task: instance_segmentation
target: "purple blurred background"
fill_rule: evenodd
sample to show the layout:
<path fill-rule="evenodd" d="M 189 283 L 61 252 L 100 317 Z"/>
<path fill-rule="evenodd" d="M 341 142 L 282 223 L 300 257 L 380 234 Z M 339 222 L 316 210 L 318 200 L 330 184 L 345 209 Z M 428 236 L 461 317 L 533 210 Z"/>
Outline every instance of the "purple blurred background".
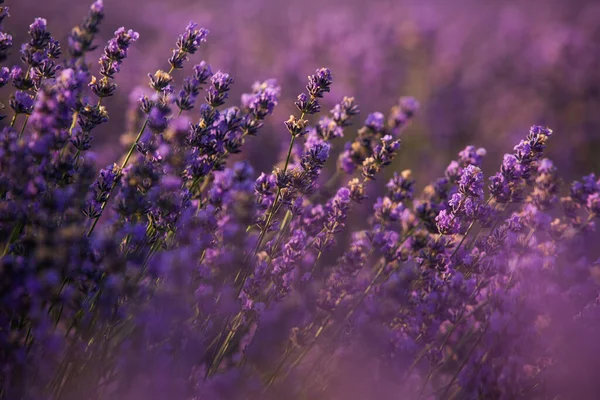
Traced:
<path fill-rule="evenodd" d="M 102 25 L 95 57 L 116 28 L 123 25 L 140 32 L 141 38 L 132 48 L 117 81 L 120 87 L 117 95 L 106 103 L 111 119 L 95 136 L 94 145 L 102 163 L 113 162 L 121 148 L 118 137 L 125 129 L 124 118 L 130 90 L 137 85 L 147 85 L 147 73 L 167 67 L 166 61 L 176 37 L 191 19 L 210 30 L 208 42 L 194 58 L 194 64 L 204 59 L 216 70 L 220 69 L 233 75 L 236 81 L 230 104 L 236 104 L 240 93 L 248 90 L 253 81 L 276 77 L 283 87 L 283 97 L 277 112 L 270 120 L 269 132 L 250 141 L 252 159 L 261 154 L 257 168 L 264 171 L 274 162 L 280 145 L 287 146 L 286 132 L 282 123 L 290 113 L 295 96 L 302 91 L 306 76 L 322 65 L 331 68 L 334 75 L 333 93 L 326 97 L 325 104 L 332 105 L 345 95 L 354 96 L 361 107 L 361 120 L 371 111 L 387 111 L 401 95 L 413 95 L 422 103 L 422 111 L 414 125 L 405 133 L 399 168 L 409 167 L 419 175 L 429 178 L 442 174 L 445 166 L 465 144 L 487 147 L 486 172 L 497 170 L 503 153 L 509 151 L 533 124 L 546 124 L 555 130 L 548 153 L 569 179 L 600 169 L 600 15 L 600 3 L 596 1 L 491 2 L 362 0 L 202 0 L 105 0 L 106 18 Z M 57 0 L 7 0 L 11 15 L 3 28 L 14 36 L 15 47 L 26 39 L 28 24 L 37 16 L 46 17 L 50 29 L 63 44 L 69 29 L 83 18 L 91 1 Z M 18 63 L 18 52 L 14 49 L 8 65 Z M 4 103 L 11 89 L 6 87 L 1 93 Z M 178 83 L 190 69 L 177 74 Z"/>

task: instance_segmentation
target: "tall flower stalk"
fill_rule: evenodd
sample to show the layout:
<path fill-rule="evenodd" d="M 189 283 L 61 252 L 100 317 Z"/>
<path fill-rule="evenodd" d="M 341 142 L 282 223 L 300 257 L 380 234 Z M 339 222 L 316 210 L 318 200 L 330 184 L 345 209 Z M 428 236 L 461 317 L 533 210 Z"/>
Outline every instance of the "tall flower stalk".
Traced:
<path fill-rule="evenodd" d="M 177 69 L 183 68 L 183 64 L 188 58 L 188 54 L 194 54 L 199 47 L 201 42 L 205 41 L 209 31 L 203 28 L 198 29 L 198 24 L 190 22 L 184 33 L 179 36 L 176 43 L 177 47 L 169 59 L 170 69 L 166 72 L 159 70 L 154 75 L 150 75 L 150 85 L 159 97 L 158 102 L 154 103 L 146 99 L 142 99 L 142 109 L 147 115 L 139 131 L 119 167 L 118 174 L 120 175 L 127 166 L 149 122 L 163 118 L 169 107 L 168 102 L 168 95 L 171 89 L 170 85 L 172 81 L 171 73 Z M 127 48 L 131 41 L 137 40 L 139 35 L 132 31 L 119 30 L 115 34 L 115 38 L 105 49 L 105 55 L 101 58 L 100 62 L 103 67 L 101 73 L 103 77 L 98 84 L 93 78 L 91 85 L 92 89 L 100 98 L 112 95 L 117 85 L 109 83 L 109 79 L 118 69 L 119 61 L 125 58 Z M 87 233 L 88 237 L 92 234 L 118 182 L 117 178 L 110 189 L 97 206 L 98 210 Z"/>

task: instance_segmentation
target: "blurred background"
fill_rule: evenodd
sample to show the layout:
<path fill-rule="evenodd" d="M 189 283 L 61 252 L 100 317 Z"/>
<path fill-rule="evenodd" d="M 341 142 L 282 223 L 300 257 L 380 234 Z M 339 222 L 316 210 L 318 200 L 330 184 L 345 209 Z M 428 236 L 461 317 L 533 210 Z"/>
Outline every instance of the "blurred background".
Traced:
<path fill-rule="evenodd" d="M 333 91 L 324 101 L 326 111 L 345 95 L 355 97 L 362 110 L 356 129 L 369 112 L 380 111 L 386 113 L 401 95 L 412 95 L 421 102 L 422 109 L 414 124 L 403 134 L 403 147 L 397 168 L 411 168 L 419 177 L 428 179 L 441 175 L 448 162 L 468 143 L 489 150 L 484 170 L 489 174 L 497 170 L 503 153 L 510 151 L 532 124 L 546 124 L 556 131 L 547 152 L 569 180 L 600 169 L 600 2 L 591 0 L 502 1 L 486 2 L 447 0 L 409 1 L 389 0 L 105 0 L 106 18 L 102 25 L 95 58 L 117 27 L 122 26 L 139 31 L 142 38 L 133 46 L 118 78 L 119 94 L 105 103 L 112 119 L 96 132 L 93 144 L 103 164 L 117 160 L 121 147 L 119 137 L 124 131 L 129 94 L 136 85 L 147 86 L 147 73 L 168 68 L 167 59 L 178 35 L 191 19 L 210 30 L 209 40 L 192 59 L 194 64 L 204 59 L 216 70 L 220 69 L 233 75 L 236 81 L 229 105 L 238 104 L 240 95 L 256 80 L 276 78 L 283 87 L 282 101 L 261 137 L 250 139 L 245 156 L 254 160 L 258 171 L 268 170 L 289 139 L 282 122 L 293 112 L 293 99 L 303 90 L 307 75 L 323 65 L 331 68 L 334 78 Z M 27 39 L 27 27 L 34 17 L 45 17 L 52 32 L 65 45 L 68 31 L 84 17 L 91 1 L 67 0 L 6 0 L 11 16 L 4 22 L 4 30 L 13 35 L 15 46 L 8 66 L 18 63 L 17 46 Z M 177 72 L 176 83 L 191 71 L 191 62 L 186 70 Z M 11 89 L 6 86 L 0 94 L 5 103 Z M 93 72 L 97 71 L 95 60 L 89 57 Z"/>

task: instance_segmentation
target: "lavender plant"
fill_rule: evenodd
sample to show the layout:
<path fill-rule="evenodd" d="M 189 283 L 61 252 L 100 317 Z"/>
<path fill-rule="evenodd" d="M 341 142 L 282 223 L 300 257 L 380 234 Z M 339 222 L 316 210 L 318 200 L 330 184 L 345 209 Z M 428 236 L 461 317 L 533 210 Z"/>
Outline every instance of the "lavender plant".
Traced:
<path fill-rule="evenodd" d="M 600 352 L 600 259 L 594 246 L 596 221 L 600 216 L 600 180 L 593 174 L 565 185 L 554 163 L 543 155 L 555 132 L 546 127 L 534 125 L 486 182 L 482 167 L 486 150 L 469 145 L 448 166 L 442 176 L 419 192 L 411 170 L 389 171 L 391 178 L 381 186 L 383 172 L 402 156 L 401 141 L 420 107 L 412 97 L 401 97 L 388 114 L 370 113 L 356 132 L 351 127 L 360 110 L 353 97 L 342 97 L 327 115 L 315 116 L 323 111 L 321 100 L 336 82 L 329 68 L 316 68 L 295 103 L 298 112 L 282 124 L 287 132 L 284 155 L 270 173 L 256 171 L 244 154 L 246 140 L 257 141 L 280 101 L 281 89 L 274 79 L 256 82 L 235 107 L 228 104 L 234 77 L 201 61 L 186 71 L 185 62 L 196 56 L 209 31 L 190 21 L 167 60 L 171 69 L 150 74 L 150 84 L 132 104 L 122 158 L 99 170 L 93 156 L 92 130 L 109 119 L 110 97 L 118 91 L 114 79 L 140 35 L 120 27 L 104 48 L 96 78 L 87 58 L 104 19 L 103 2 L 96 0 L 80 25 L 72 29 L 65 58 L 43 19 L 36 19 L 29 29 L 30 40 L 20 48 L 25 67 L 0 68 L 0 85 L 14 84 L 11 117 L 0 132 L 0 399 L 9 399 L 411 399 L 513 399 L 592 398 L 600 390 L 595 374 Z M 0 60 L 10 48 L 11 36 L 0 33 Z M 349 138 L 335 159 L 336 139 Z M 329 163 L 337 170 L 330 177 L 324 169 Z M 0 21 L 9 14 L 3 6 Z"/>

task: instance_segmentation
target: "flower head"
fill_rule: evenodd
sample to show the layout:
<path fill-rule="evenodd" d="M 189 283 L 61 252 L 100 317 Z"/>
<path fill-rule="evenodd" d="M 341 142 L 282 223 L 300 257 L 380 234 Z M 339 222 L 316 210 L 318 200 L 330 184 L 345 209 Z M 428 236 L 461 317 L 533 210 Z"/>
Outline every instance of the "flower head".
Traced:
<path fill-rule="evenodd" d="M 309 94 L 314 97 L 323 97 L 324 92 L 329 92 L 332 81 L 331 71 L 327 68 L 321 68 L 316 70 L 315 74 L 308 76 L 308 83 L 306 87 Z"/>

